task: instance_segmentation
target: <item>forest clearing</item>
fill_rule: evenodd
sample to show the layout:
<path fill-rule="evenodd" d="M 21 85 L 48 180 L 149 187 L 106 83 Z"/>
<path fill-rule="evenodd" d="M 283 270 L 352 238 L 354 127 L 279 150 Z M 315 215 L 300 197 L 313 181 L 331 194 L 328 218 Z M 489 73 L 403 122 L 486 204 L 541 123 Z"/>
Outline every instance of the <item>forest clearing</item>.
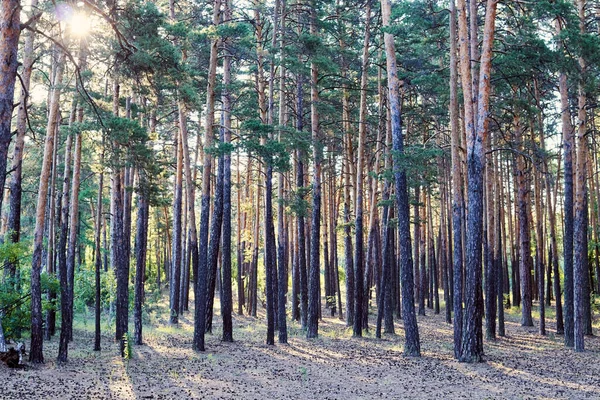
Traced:
<path fill-rule="evenodd" d="M 600 0 L 1 0 L 0 9 L 0 398 L 307 398 L 511 398 L 600 398 L 600 115 Z"/>
<path fill-rule="evenodd" d="M 213 334 L 207 336 L 208 352 L 198 353 L 191 350 L 193 322 L 184 315 L 178 327 L 169 326 L 167 321 L 158 317 L 168 307 L 164 302 L 161 309 L 152 312 L 143 346 L 133 346 L 132 359 L 120 358 L 118 345 L 105 336 L 105 345 L 100 353 L 92 351 L 93 335 L 93 320 L 88 318 L 86 328 L 83 316 L 78 316 L 69 364 L 58 365 L 51 356 L 59 351 L 56 341 L 49 342 L 46 350 L 51 359 L 45 364 L 20 370 L 10 370 L 0 365 L 0 378 L 10 383 L 3 388 L 2 398 L 35 399 L 170 399 L 175 398 L 206 399 L 416 399 L 600 399 L 600 342 L 598 326 L 585 354 L 574 353 L 564 348 L 562 335 L 539 336 L 535 328 L 520 327 L 517 309 L 507 315 L 507 336 L 492 342 L 485 341 L 485 363 L 471 364 L 460 363 L 452 358 L 452 328 L 439 314 L 418 317 L 422 343 L 422 357 L 418 358 L 403 357 L 401 323 L 396 326 L 397 335 L 385 335 L 383 339 L 375 339 L 371 330 L 362 338 L 352 338 L 352 334 L 343 321 L 329 317 L 320 322 L 321 334 L 318 339 L 307 340 L 298 324 L 291 325 L 288 344 L 269 346 L 264 343 L 265 334 L 264 313 L 259 313 L 259 319 L 243 316 L 234 316 L 234 343 L 222 342 L 220 338 L 222 328 L 220 323 L 215 324 Z M 548 330 L 555 330 L 555 322 L 549 317 Z"/>

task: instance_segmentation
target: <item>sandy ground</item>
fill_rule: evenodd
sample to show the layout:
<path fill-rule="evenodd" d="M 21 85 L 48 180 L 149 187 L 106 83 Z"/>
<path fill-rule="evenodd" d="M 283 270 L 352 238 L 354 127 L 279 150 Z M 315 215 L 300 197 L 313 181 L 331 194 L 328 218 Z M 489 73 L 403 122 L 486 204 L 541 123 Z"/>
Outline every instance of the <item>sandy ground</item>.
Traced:
<path fill-rule="evenodd" d="M 586 338 L 587 352 L 579 353 L 564 348 L 562 336 L 553 335 L 554 321 L 548 321 L 548 337 L 539 336 L 536 328 L 521 328 L 516 314 L 508 314 L 507 337 L 485 343 L 486 362 L 478 364 L 457 363 L 453 358 L 452 327 L 444 322 L 444 315 L 435 315 L 428 309 L 428 316 L 418 318 L 422 347 L 422 358 L 407 358 L 402 355 L 403 331 L 400 323 L 395 326 L 398 334 L 379 340 L 374 338 L 373 327 L 362 340 L 353 338 L 344 323 L 336 318 L 326 318 L 320 324 L 320 339 L 306 340 L 297 325 L 291 325 L 289 345 L 265 346 L 266 326 L 262 319 L 234 316 L 234 343 L 220 342 L 220 321 L 217 313 L 214 335 L 207 335 L 207 351 L 203 354 L 192 351 L 192 314 L 184 316 L 180 327 L 175 328 L 160 323 L 146 328 L 145 345 L 134 347 L 134 357 L 127 361 L 118 356 L 118 345 L 105 334 L 102 352 L 93 352 L 93 323 L 79 324 L 69 355 L 70 363 L 63 365 L 55 364 L 58 337 L 45 344 L 46 364 L 39 366 L 29 366 L 23 370 L 10 370 L 0 366 L 0 399 L 327 399 L 412 399 L 417 398 L 460 399 L 600 399 L 600 340 L 597 336 Z"/>

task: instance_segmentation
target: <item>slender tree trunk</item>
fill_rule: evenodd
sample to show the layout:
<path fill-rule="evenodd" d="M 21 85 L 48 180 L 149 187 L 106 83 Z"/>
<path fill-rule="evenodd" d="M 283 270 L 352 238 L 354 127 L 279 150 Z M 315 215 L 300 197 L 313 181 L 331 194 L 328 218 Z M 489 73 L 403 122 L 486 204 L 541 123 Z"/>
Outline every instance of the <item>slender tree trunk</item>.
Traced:
<path fill-rule="evenodd" d="M 564 177 L 564 198 L 563 202 L 564 224 L 563 244 L 564 276 L 564 323 L 565 345 L 568 347 L 574 347 L 574 307 L 573 258 L 574 213 L 573 212 L 574 198 L 573 175 L 573 127 L 571 121 L 567 76 L 565 72 L 561 71 L 559 75 L 559 89 L 561 101 L 562 138 Z M 561 20 L 556 20 L 557 33 L 560 38 L 562 31 Z M 561 40 L 558 43 L 560 49 L 564 48 Z"/>
<path fill-rule="evenodd" d="M 289 242 L 285 230 L 284 220 L 285 216 L 284 209 L 284 172 L 278 173 L 278 205 L 277 209 L 278 227 L 278 241 L 277 254 L 278 276 L 278 322 L 279 332 L 278 339 L 279 343 L 287 343 L 286 299 L 288 282 L 287 277 L 286 246 Z M 280 11 L 281 17 L 279 29 L 281 37 L 279 47 L 280 67 L 279 110 L 278 122 L 281 128 L 287 124 L 285 108 L 285 70 L 284 66 L 285 50 L 284 42 L 285 30 L 286 0 L 280 0 Z M 281 141 L 281 133 L 279 139 Z"/>
<path fill-rule="evenodd" d="M 0 59 L 2 63 L 0 70 L 0 169 L 3 173 L 0 174 L 0 188 L 5 188 L 6 177 L 7 157 L 10 144 L 13 133 L 11 126 L 14 103 L 14 96 L 15 84 L 19 62 L 17 53 L 21 29 L 20 20 L 21 4 L 20 0 L 5 0 L 0 3 L 0 34 L 2 38 L 2 45 L 0 45 Z M 43 361 L 41 354 L 41 344 L 39 350 L 39 362 Z M 0 195 L 0 210 L 2 205 L 2 200 L 4 196 Z M 32 360 L 38 358 L 38 353 L 35 356 L 31 355 Z M 35 337 L 35 339 L 40 341 L 43 339 Z M 47 156 L 52 157 L 52 152 Z M 39 322 L 41 328 L 41 318 Z M 34 273 L 31 278 L 34 279 Z"/>
<path fill-rule="evenodd" d="M 363 197 L 364 189 L 363 176 L 365 168 L 365 151 L 367 128 L 366 117 L 367 119 L 367 93 L 369 57 L 371 6 L 370 0 L 367 0 L 365 20 L 365 30 L 362 56 L 361 79 L 359 125 L 359 134 L 356 175 L 355 214 L 355 242 L 354 273 L 354 310 L 355 312 L 353 330 L 353 335 L 357 337 L 362 337 L 363 319 L 363 315 L 364 311 L 363 302 L 368 302 L 364 295 L 365 293 L 364 286 L 368 286 L 368 282 L 364 282 L 363 272 L 365 267 L 364 234 L 364 222 L 363 224 L 364 202 Z"/>
<path fill-rule="evenodd" d="M 149 200 L 147 196 L 147 180 L 145 171 L 139 171 L 140 192 L 138 198 L 138 212 L 136 226 L 135 253 L 136 262 L 134 310 L 134 343 L 137 345 L 143 345 L 143 340 L 142 331 L 143 327 L 142 320 L 142 307 L 144 300 L 144 278 L 146 274 L 146 263 L 148 236 L 149 208 Z"/>
<path fill-rule="evenodd" d="M 459 119 L 458 96 L 457 45 L 457 13 L 454 0 L 451 0 L 450 7 L 451 14 L 450 19 L 450 74 L 450 113 L 451 135 L 452 181 L 452 193 L 453 197 L 452 204 L 453 248 L 453 264 L 454 278 L 453 282 L 454 290 L 453 306 L 454 316 L 454 358 L 460 358 L 462 338 L 463 314 L 463 283 L 462 278 L 463 272 L 463 254 L 462 229 L 463 223 L 462 219 L 464 206 L 461 178 L 460 134 Z"/>
<path fill-rule="evenodd" d="M 198 272 L 195 276 L 195 315 L 193 347 L 195 351 L 205 351 L 204 339 L 206 328 L 206 282 L 208 266 L 208 253 L 210 198 L 211 189 L 210 180 L 212 169 L 212 156 L 205 151 L 203 159 L 203 168 L 199 244 L 199 255 Z M 212 38 L 208 73 L 205 130 L 205 138 L 204 149 L 210 149 L 213 142 L 213 134 L 215 98 L 216 73 L 218 58 L 218 45 L 220 41 L 216 38 Z M 216 28 L 220 21 L 220 12 L 221 0 L 215 0 L 213 11 L 213 24 Z"/>
<path fill-rule="evenodd" d="M 54 85 L 51 90 L 51 97 L 41 174 L 39 180 L 38 196 L 36 210 L 36 221 L 34 233 L 31 278 L 31 332 L 30 361 L 34 363 L 40 363 L 44 362 L 43 351 L 43 337 L 41 291 L 41 267 L 46 206 L 52 159 L 59 119 L 59 110 L 62 78 L 64 69 L 65 55 L 61 50 L 57 55 L 57 67 Z M 18 25 L 18 2 L 2 2 L 1 15 L 8 16 L 13 12 L 17 13 L 16 21 Z M 0 92 L 0 148 L 2 143 L 4 119 L 4 94 Z M 5 164 L 2 168 L 2 160 L 6 161 L 6 153 L 2 154 L 2 149 L 0 149 L 0 170 L 5 171 Z M 66 270 L 61 275 L 61 290 L 63 296 L 66 292 L 66 288 L 62 281 L 63 277 L 66 281 Z M 3 187 L 5 175 L 0 173 L 0 187 Z M 12 59 L 6 55 L 0 54 L 0 59 L 9 61 Z M 0 49 L 6 51 L 3 47 L 10 46 L 10 37 Z M 10 142 L 10 112 L 8 112 L 8 130 Z M 11 21 L 15 18 L 3 18 L 3 21 Z M 12 111 L 12 93 L 9 100 Z M 0 85 L 5 91 L 6 85 Z M 12 26 L 13 30 L 19 27 Z M 14 56 L 16 65 L 16 53 Z M 5 81 L 4 77 L 0 81 Z"/>
<path fill-rule="evenodd" d="M 182 244 L 183 227 L 182 226 L 182 202 L 183 190 L 182 186 L 183 172 L 183 157 L 182 140 L 180 136 L 175 140 L 176 158 L 176 171 L 174 187 L 173 208 L 173 225 L 172 248 L 173 249 L 170 280 L 170 324 L 178 324 L 179 309 L 181 292 L 180 291 L 181 271 L 182 259 L 183 255 Z M 180 126 L 179 131 L 186 128 Z"/>
<path fill-rule="evenodd" d="M 31 78 L 34 62 L 34 47 L 36 22 L 34 20 L 31 26 L 32 30 L 26 33 L 25 41 L 23 50 L 22 71 L 20 75 L 21 79 L 21 91 L 17 116 L 16 127 L 17 133 L 14 148 L 14 152 L 11 169 L 13 170 L 10 186 L 10 202 L 7 229 L 8 234 L 7 241 L 10 243 L 20 243 L 21 225 L 22 174 L 22 163 L 24 151 L 26 133 L 28 129 L 28 106 Z M 5 268 L 11 278 L 15 278 L 18 261 L 9 260 Z M 31 9 L 37 8 L 38 0 L 31 0 Z M 13 3 L 13 7 L 18 6 L 18 1 L 6 2 Z M 17 19 L 19 18 L 19 12 L 15 12 Z M 47 331 L 53 334 L 53 332 L 49 330 L 47 325 Z M 53 177 L 55 174 L 55 168 L 53 168 Z M 3 87 L 4 91 L 10 89 Z M 54 184 L 50 187 L 54 188 Z M 52 203 L 51 207 L 54 208 Z"/>
<path fill-rule="evenodd" d="M 231 211 L 231 153 L 227 152 L 223 157 L 223 168 L 224 172 L 223 181 L 223 213 L 222 262 L 222 287 L 220 300 L 221 302 L 221 314 L 223 322 L 223 329 L 222 340 L 226 342 L 233 342 L 232 313 L 233 308 L 232 289 L 232 253 L 231 242 L 232 231 L 231 222 L 232 218 Z M 223 61 L 223 84 L 222 99 L 223 109 L 222 113 L 223 117 L 223 126 L 220 131 L 221 139 L 225 145 L 231 144 L 231 101 L 229 89 L 231 82 L 231 58 L 228 47 L 226 50 L 226 55 Z M 228 21 L 232 18 L 232 13 L 230 2 L 226 0 L 224 4 L 224 19 Z M 226 47 L 229 43 L 225 42 Z"/>
<path fill-rule="evenodd" d="M 79 195 L 81 171 L 82 134 L 78 131 L 75 138 L 75 146 L 73 158 L 73 176 L 71 192 L 70 209 L 70 226 L 68 242 L 68 250 L 66 266 L 67 277 L 68 281 L 67 286 L 68 290 L 66 298 L 61 296 L 61 302 L 67 302 L 67 315 L 63 315 L 61 329 L 58 362 L 67 362 L 68 352 L 67 347 L 69 342 L 72 338 L 73 310 L 73 298 L 74 274 L 76 258 L 75 251 L 77 247 L 77 230 L 79 218 Z M 60 309 L 65 310 L 62 304 Z"/>
<path fill-rule="evenodd" d="M 316 338 L 318 335 L 318 323 L 320 307 L 320 298 L 319 294 L 320 284 L 320 229 L 321 207 L 321 169 L 322 151 L 319 134 L 319 117 L 317 107 L 319 101 L 318 82 L 318 68 L 314 60 L 311 64 L 311 132 L 313 151 L 313 181 L 312 186 L 313 203 L 311 229 L 311 242 L 310 265 L 308 277 L 308 313 L 307 338 Z M 317 14 L 313 4 L 311 8 L 310 23 L 310 32 L 312 36 L 317 36 Z"/>
<path fill-rule="evenodd" d="M 573 230 L 574 248 L 573 283 L 573 291 L 574 343 L 575 351 L 580 352 L 584 351 L 585 317 L 585 308 L 586 292 L 589 291 L 588 274 L 588 252 L 587 233 L 588 229 L 587 218 L 587 158 L 588 150 L 586 134 L 587 125 L 586 105 L 587 101 L 583 76 L 578 85 L 578 102 L 577 131 L 576 137 L 577 141 L 576 157 L 575 206 Z M 579 16 L 580 33 L 585 35 L 585 0 L 578 0 L 577 4 Z M 579 66 L 582 73 L 586 74 L 586 60 L 581 56 L 579 60 Z"/>
<path fill-rule="evenodd" d="M 103 206 L 104 171 L 102 171 L 99 178 L 96 214 L 95 249 L 95 332 L 94 351 L 101 351 L 101 286 L 101 271 L 102 265 L 101 242 L 101 234 L 103 222 L 102 214 Z M 104 165 L 104 141 L 103 146 L 100 165 Z M 160 274 L 160 269 L 158 271 Z"/>

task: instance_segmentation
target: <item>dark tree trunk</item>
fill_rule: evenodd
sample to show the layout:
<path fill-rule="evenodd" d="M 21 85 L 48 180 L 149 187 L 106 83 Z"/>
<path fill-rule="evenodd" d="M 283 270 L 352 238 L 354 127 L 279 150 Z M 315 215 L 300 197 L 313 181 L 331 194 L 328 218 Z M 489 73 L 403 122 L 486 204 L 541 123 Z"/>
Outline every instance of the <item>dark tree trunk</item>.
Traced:
<path fill-rule="evenodd" d="M 319 100 L 318 91 L 318 76 L 317 63 L 311 62 L 311 132 L 313 151 L 313 203 L 310 242 L 310 266 L 308 279 L 307 338 L 316 338 L 318 335 L 318 322 L 320 310 L 320 229 L 321 207 L 321 168 L 322 152 L 319 135 L 319 117 L 317 109 L 317 104 Z M 316 10 L 313 6 L 311 9 L 310 31 L 311 35 L 317 35 L 317 19 Z"/>
<path fill-rule="evenodd" d="M 183 253 L 182 244 L 183 229 L 182 224 L 182 205 L 183 189 L 182 185 L 183 169 L 183 154 L 182 141 L 179 137 L 175 140 L 176 158 L 176 171 L 173 204 L 173 224 L 172 247 L 173 251 L 172 256 L 170 279 L 170 324 L 179 324 L 180 298 L 181 270 Z M 180 130 L 184 128 L 180 127 Z"/>
<path fill-rule="evenodd" d="M 212 332 L 213 309 L 218 270 L 217 270 L 222 229 L 223 225 L 224 201 L 224 157 L 222 154 L 219 159 L 217 174 L 217 179 L 215 187 L 215 195 L 213 212 L 211 224 L 210 237 L 210 241 L 208 251 L 207 290 L 206 295 L 206 323 L 205 330 L 208 334 Z"/>
<path fill-rule="evenodd" d="M 103 217 L 102 219 L 103 198 L 104 174 L 102 171 L 99 178 L 96 217 L 95 248 L 95 332 L 94 351 L 101 351 L 101 286 L 101 271 L 102 265 L 101 242 L 101 236 Z M 101 164 L 104 164 L 104 148 L 103 151 L 102 149 Z"/>
<path fill-rule="evenodd" d="M 404 354 L 408 356 L 420 356 L 420 341 L 414 305 L 414 284 L 411 248 L 409 204 L 406 172 L 399 164 L 398 160 L 394 160 L 394 174 L 396 194 L 396 202 L 398 213 L 398 233 L 400 241 L 400 264 L 402 288 L 402 312 L 404 320 L 405 339 Z M 386 54 L 389 104 L 392 128 L 393 150 L 396 155 L 403 153 L 404 149 L 399 93 L 399 84 L 397 72 L 394 38 L 391 33 L 385 32 L 384 37 Z M 391 3 L 387 0 L 381 0 L 383 27 L 389 27 L 391 18 Z"/>
<path fill-rule="evenodd" d="M 145 172 L 140 171 L 140 186 L 142 191 L 139 195 L 138 202 L 138 211 L 136 227 L 135 254 L 136 262 L 134 312 L 134 344 L 139 345 L 143 344 L 142 330 L 143 326 L 142 321 L 142 307 L 144 300 L 144 278 L 146 274 L 146 261 L 148 233 L 149 211 L 149 202 L 144 191 L 148 189 L 144 188 L 145 182 Z"/>
<path fill-rule="evenodd" d="M 223 329 L 222 340 L 226 342 L 233 342 L 232 313 L 233 309 L 232 288 L 232 251 L 231 244 L 232 240 L 231 213 L 231 153 L 228 152 L 222 156 L 223 166 L 223 223 L 222 256 L 222 288 L 220 292 L 221 312 L 223 323 Z M 228 145 L 231 141 L 231 102 L 229 90 L 229 86 L 231 82 L 231 59 L 228 48 L 227 54 L 223 62 L 223 89 L 222 93 L 223 111 L 223 127 L 220 131 L 220 135 L 221 141 Z M 229 1 L 225 1 L 224 12 L 224 16 L 225 20 L 231 20 L 231 10 Z"/>

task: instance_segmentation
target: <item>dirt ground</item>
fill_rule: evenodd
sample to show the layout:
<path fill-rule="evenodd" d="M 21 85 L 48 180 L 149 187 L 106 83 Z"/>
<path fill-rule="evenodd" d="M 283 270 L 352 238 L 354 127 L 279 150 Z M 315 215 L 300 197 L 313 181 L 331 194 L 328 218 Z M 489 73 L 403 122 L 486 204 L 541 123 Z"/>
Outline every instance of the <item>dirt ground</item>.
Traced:
<path fill-rule="evenodd" d="M 401 322 L 395 326 L 397 334 L 380 340 L 374 338 L 373 326 L 363 339 L 352 338 L 351 331 L 338 318 L 327 318 L 319 324 L 320 339 L 306 340 L 297 324 L 291 325 L 289 345 L 265 346 L 266 326 L 262 319 L 234 316 L 234 343 L 220 342 L 220 321 L 217 313 L 214 334 L 207 336 L 207 352 L 200 354 L 191 349 L 193 325 L 192 314 L 184 316 L 180 327 L 169 327 L 164 320 L 157 320 L 145 328 L 145 346 L 134 346 L 133 359 L 125 360 L 119 356 L 118 347 L 107 333 L 103 337 L 103 351 L 93 352 L 93 323 L 91 319 L 77 325 L 74 342 L 70 348 L 68 365 L 57 365 L 58 337 L 45 344 L 46 363 L 40 366 L 29 366 L 23 370 L 10 370 L 0 366 L 0 399 L 333 399 L 413 399 L 417 398 L 462 399 L 600 399 L 600 340 L 598 336 L 586 338 L 586 353 L 579 353 L 563 348 L 563 337 L 554 334 L 554 321 L 548 321 L 548 336 L 540 337 L 536 328 L 524 328 L 519 325 L 516 310 L 507 315 L 507 337 L 485 342 L 485 363 L 463 364 L 453 360 L 452 327 L 444 322 L 443 309 L 441 315 L 435 315 L 428 309 L 428 316 L 418 318 L 422 349 L 422 358 L 407 358 L 402 355 L 403 333 Z"/>

